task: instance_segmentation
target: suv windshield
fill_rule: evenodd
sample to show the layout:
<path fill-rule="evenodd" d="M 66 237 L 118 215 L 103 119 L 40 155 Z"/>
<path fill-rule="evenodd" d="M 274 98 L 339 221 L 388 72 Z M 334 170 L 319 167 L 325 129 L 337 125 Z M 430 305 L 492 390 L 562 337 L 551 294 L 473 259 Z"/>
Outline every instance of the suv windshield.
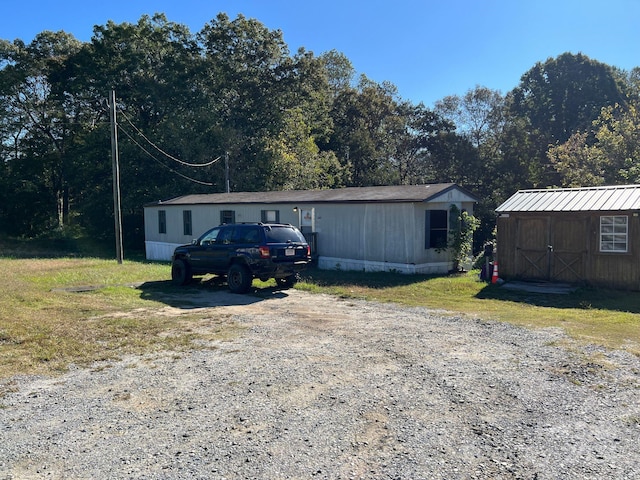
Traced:
<path fill-rule="evenodd" d="M 267 238 L 267 243 L 286 243 L 290 242 L 299 243 L 305 243 L 306 241 L 301 233 L 297 230 L 291 227 L 285 226 L 273 226 L 265 230 Z"/>

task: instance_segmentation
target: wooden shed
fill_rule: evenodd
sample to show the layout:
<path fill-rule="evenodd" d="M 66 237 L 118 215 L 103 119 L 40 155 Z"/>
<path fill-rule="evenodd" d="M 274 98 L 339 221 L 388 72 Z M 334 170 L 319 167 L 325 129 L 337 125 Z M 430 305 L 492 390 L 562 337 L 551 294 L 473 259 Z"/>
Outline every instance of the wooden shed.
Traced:
<path fill-rule="evenodd" d="M 246 222 L 272 222 L 289 223 L 299 227 L 309 241 L 320 268 L 330 269 L 374 271 L 396 271 L 404 273 L 441 273 L 449 271 L 453 264 L 450 254 L 438 247 L 447 237 L 449 226 L 449 210 L 453 205 L 472 214 L 477 197 L 455 184 L 444 184 L 362 187 L 326 190 L 254 192 L 240 192 L 194 195 L 188 195 L 144 205 L 146 258 L 156 260 L 169 260 L 175 246 L 190 242 L 211 227 L 223 223 Z"/>
<path fill-rule="evenodd" d="M 640 290 L 640 185 L 577 188 L 525 190 L 519 191 L 497 208 L 497 257 L 500 277 L 537 280 L 558 281 L 634 290 Z"/>

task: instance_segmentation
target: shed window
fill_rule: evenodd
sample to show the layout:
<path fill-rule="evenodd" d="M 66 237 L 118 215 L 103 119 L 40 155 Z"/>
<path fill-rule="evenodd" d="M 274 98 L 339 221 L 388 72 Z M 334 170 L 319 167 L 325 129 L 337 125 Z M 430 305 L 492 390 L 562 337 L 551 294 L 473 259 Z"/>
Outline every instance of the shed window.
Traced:
<path fill-rule="evenodd" d="M 166 234 L 167 232 L 166 215 L 166 211 L 164 210 L 159 210 L 158 213 L 158 230 L 160 234 Z"/>
<path fill-rule="evenodd" d="M 184 210 L 183 213 L 183 234 L 187 236 L 193 235 L 192 234 L 192 214 L 191 210 Z"/>
<path fill-rule="evenodd" d="M 600 219 L 600 252 L 628 252 L 628 216 L 602 216 Z"/>
<path fill-rule="evenodd" d="M 448 214 L 447 210 L 427 210 L 425 220 L 425 249 L 434 248 L 446 248 L 447 244 L 448 226 Z"/>
<path fill-rule="evenodd" d="M 223 224 L 228 224 L 235 223 L 235 211 L 231 210 L 222 210 L 220 213 L 220 223 Z"/>

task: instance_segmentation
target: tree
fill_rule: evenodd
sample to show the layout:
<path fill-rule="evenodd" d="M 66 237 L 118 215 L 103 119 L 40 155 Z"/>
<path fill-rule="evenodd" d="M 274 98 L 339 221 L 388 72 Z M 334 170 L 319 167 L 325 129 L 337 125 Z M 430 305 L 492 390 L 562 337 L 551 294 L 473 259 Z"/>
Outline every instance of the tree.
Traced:
<path fill-rule="evenodd" d="M 186 27 L 170 22 L 162 14 L 151 17 L 143 16 L 136 24 L 108 22 L 105 26 L 96 26 L 91 40 L 68 62 L 72 80 L 65 88 L 75 101 L 98 117 L 76 148 L 78 190 L 76 194 L 85 227 L 97 238 L 111 237 L 113 232 L 112 187 L 108 118 L 105 98 L 113 88 L 117 92 L 120 144 L 122 207 L 125 245 L 141 246 L 143 235 L 140 220 L 145 202 L 178 195 L 194 185 L 184 177 L 198 176 L 197 180 L 209 180 L 211 172 L 201 169 L 195 173 L 173 159 L 195 164 L 208 162 L 218 154 L 203 137 L 192 132 L 204 130 L 198 116 L 202 99 L 199 88 L 198 73 L 201 66 L 197 43 Z M 170 154 L 165 156 L 149 142 Z"/>
<path fill-rule="evenodd" d="M 459 134 L 466 136 L 475 148 L 486 150 L 488 155 L 483 156 L 494 156 L 496 148 L 497 140 L 504 129 L 505 117 L 505 99 L 498 91 L 477 85 L 474 89 L 469 90 L 462 97 L 455 95 L 448 96 L 436 102 L 435 109 L 438 113 L 455 124 Z"/>
<path fill-rule="evenodd" d="M 621 75 L 608 65 L 593 60 L 582 54 L 565 53 L 555 58 L 537 64 L 522 76 L 520 83 L 513 92 L 512 114 L 528 119 L 530 127 L 552 143 L 566 141 L 574 132 L 588 128 L 593 120 L 597 119 L 602 107 L 611 106 L 617 103 L 622 104 L 626 103 L 626 88 Z"/>
<path fill-rule="evenodd" d="M 270 150 L 273 157 L 273 172 L 270 176 L 272 182 L 266 186 L 271 190 L 298 190 L 336 188 L 347 186 L 349 179 L 349 172 L 348 165 L 342 165 L 338 160 L 333 152 L 321 152 L 311 135 L 311 128 L 305 124 L 302 112 L 298 109 L 287 111 L 285 127 L 273 141 Z"/>
<path fill-rule="evenodd" d="M 81 45 L 74 37 L 63 32 L 42 32 L 28 46 L 18 39 L 12 43 L 0 41 L 0 101 L 4 115 L 2 143 L 9 155 L 6 161 L 10 162 L 10 173 L 31 171 L 38 174 L 16 179 L 18 183 L 15 188 L 22 189 L 22 194 L 27 195 L 30 190 L 35 199 L 23 198 L 27 205 L 40 204 L 44 198 L 47 203 L 46 214 L 34 216 L 43 225 L 22 225 L 31 230 L 56 226 L 61 229 L 66 223 L 69 211 L 69 173 L 72 169 L 72 161 L 68 154 L 68 149 L 81 128 L 84 111 L 75 108 L 59 85 L 67 80 L 65 68 L 67 59 L 78 51 Z M 34 189 L 27 188 L 21 181 L 28 181 Z M 12 218 L 22 224 L 26 219 Z M 23 211 L 14 213 L 19 216 L 25 216 Z"/>
<path fill-rule="evenodd" d="M 564 187 L 572 187 L 593 186 L 602 185 L 607 183 L 605 178 L 607 170 L 605 160 L 599 152 L 587 143 L 588 134 L 579 132 L 574 134 L 563 144 L 550 148 L 548 155 L 551 162 L 556 170 L 560 175 L 561 181 L 560 185 Z"/>
<path fill-rule="evenodd" d="M 640 101 L 629 104 L 625 109 L 620 105 L 604 108 L 599 118 L 595 123 L 597 144 L 603 156 L 611 162 L 613 171 L 618 173 L 620 183 L 640 183 Z"/>
<path fill-rule="evenodd" d="M 435 182 L 442 172 L 438 172 L 438 167 L 434 161 L 434 155 L 442 138 L 454 130 L 453 123 L 448 122 L 437 113 L 425 107 L 422 103 L 416 106 L 408 102 L 402 102 L 398 107 L 398 113 L 404 125 L 396 131 L 395 135 L 397 142 L 394 158 L 394 162 L 400 184 L 414 184 Z"/>
<path fill-rule="evenodd" d="M 332 93 L 332 98 L 336 98 L 340 93 L 352 87 L 352 83 L 355 76 L 355 70 L 349 59 L 342 53 L 335 50 L 331 50 L 320 55 L 320 59 L 323 65 L 329 86 Z"/>
<path fill-rule="evenodd" d="M 626 107 L 619 105 L 603 108 L 599 118 L 594 121 L 591 132 L 573 134 L 564 144 L 551 148 L 548 156 L 561 177 L 563 186 L 589 186 L 607 184 L 636 183 L 640 182 L 640 116 L 637 102 L 632 102 Z"/>
<path fill-rule="evenodd" d="M 331 112 L 334 128 L 330 139 L 325 148 L 334 151 L 344 165 L 349 164 L 351 169 L 351 186 L 365 186 L 398 183 L 394 161 L 397 145 L 397 136 L 405 127 L 405 121 L 400 112 L 396 87 L 389 82 L 377 83 L 362 75 L 358 87 L 342 90 L 334 100 Z"/>
<path fill-rule="evenodd" d="M 547 152 L 550 146 L 564 143 L 573 133 L 586 130 L 598 116 L 602 108 L 617 104 L 625 105 L 627 98 L 627 89 L 622 75 L 610 66 L 593 60 L 582 54 L 565 53 L 555 58 L 537 64 L 523 75 L 518 86 L 511 93 L 510 116 L 521 120 L 529 138 L 525 147 L 534 149 L 527 154 L 530 158 L 530 184 L 545 186 L 559 184 L 559 179 L 555 171 L 548 161 Z"/>

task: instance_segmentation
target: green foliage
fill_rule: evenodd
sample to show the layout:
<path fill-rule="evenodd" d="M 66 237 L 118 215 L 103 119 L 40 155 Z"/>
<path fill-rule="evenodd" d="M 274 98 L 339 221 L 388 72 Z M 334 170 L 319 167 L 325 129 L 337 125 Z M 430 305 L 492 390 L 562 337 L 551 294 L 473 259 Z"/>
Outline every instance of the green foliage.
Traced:
<path fill-rule="evenodd" d="M 555 58 L 551 58 L 543 63 L 539 62 L 522 76 L 520 83 L 512 92 L 509 113 L 511 117 L 521 119 L 532 150 L 528 155 L 530 184 L 545 187 L 561 184 L 561 179 L 547 161 L 548 146 L 566 142 L 574 133 L 586 130 L 598 116 L 602 108 L 626 102 L 628 86 L 617 72 L 610 66 L 593 60 L 582 54 L 565 53 Z M 522 142 L 520 146 L 526 149 L 527 143 Z"/>
<path fill-rule="evenodd" d="M 15 236 L 35 236 L 52 230 L 78 227 L 97 240 L 108 240 L 113 236 L 112 191 L 109 120 L 105 99 L 113 88 L 117 94 L 122 203 L 126 248 L 143 248 L 143 204 L 184 194 L 225 191 L 224 161 L 210 162 L 228 154 L 232 191 L 250 191 L 447 182 L 455 182 L 475 192 L 481 199 L 475 211 L 482 224 L 476 236 L 477 247 L 488 238 L 495 223 L 494 208 L 519 188 L 591 183 L 640 181 L 637 132 L 640 70 L 623 73 L 580 54 L 564 54 L 536 65 L 524 74 L 517 88 L 505 95 L 479 85 L 462 96 L 445 97 L 434 110 L 402 100 L 392 83 L 378 83 L 356 73 L 347 56 L 334 50 L 317 56 L 303 49 L 291 54 L 280 30 L 270 30 L 257 20 L 219 14 L 196 33 L 160 14 L 141 17 L 137 23 L 108 23 L 96 26 L 90 42 L 82 42 L 63 32 L 42 32 L 31 42 L 0 40 L 0 230 Z"/>
<path fill-rule="evenodd" d="M 626 106 L 617 105 L 603 108 L 599 117 L 593 123 L 590 133 L 576 133 L 570 137 L 568 141 L 549 150 L 549 158 L 562 177 L 564 186 L 593 186 L 607 184 L 624 184 L 640 182 L 640 126 L 639 103 L 632 101 Z"/>
<path fill-rule="evenodd" d="M 297 108 L 285 113 L 285 128 L 276 139 L 273 139 L 269 150 L 273 159 L 271 181 L 266 187 L 270 190 L 296 190 L 334 188 L 346 186 L 349 179 L 349 172 L 347 166 L 342 166 L 332 152 L 321 152 L 316 144 L 308 126 L 305 123 L 302 112 Z"/>
<path fill-rule="evenodd" d="M 463 210 L 461 211 L 456 205 L 452 204 L 449 209 L 449 218 L 450 222 L 448 243 L 447 247 L 451 254 L 454 265 L 454 270 L 459 270 L 460 266 L 472 255 L 473 241 L 473 234 L 481 223 L 474 216 Z"/>

